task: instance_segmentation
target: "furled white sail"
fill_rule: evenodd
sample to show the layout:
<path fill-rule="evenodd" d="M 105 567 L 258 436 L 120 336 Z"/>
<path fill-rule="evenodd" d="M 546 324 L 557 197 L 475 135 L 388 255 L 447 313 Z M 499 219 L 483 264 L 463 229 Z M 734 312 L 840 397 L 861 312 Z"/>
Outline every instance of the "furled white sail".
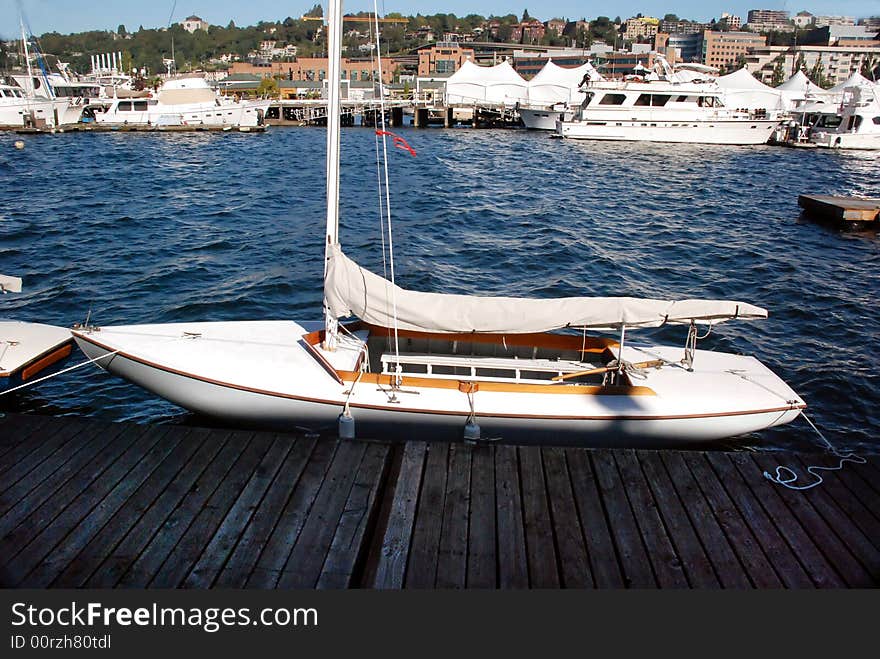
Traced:
<path fill-rule="evenodd" d="M 568 327 L 581 327 L 598 329 L 620 327 L 657 327 L 665 324 L 716 323 L 735 318 L 748 319 L 767 318 L 766 310 L 743 302 L 712 300 L 686 300 L 674 301 L 620 297 L 574 297 L 551 299 L 471 296 L 408 291 L 361 267 L 346 256 L 337 244 L 328 251 L 328 263 L 325 282 L 325 299 L 331 313 L 338 318 L 355 316 L 369 323 L 385 327 L 394 326 L 394 306 L 397 310 L 397 325 L 400 329 L 431 332 L 533 333 Z"/>

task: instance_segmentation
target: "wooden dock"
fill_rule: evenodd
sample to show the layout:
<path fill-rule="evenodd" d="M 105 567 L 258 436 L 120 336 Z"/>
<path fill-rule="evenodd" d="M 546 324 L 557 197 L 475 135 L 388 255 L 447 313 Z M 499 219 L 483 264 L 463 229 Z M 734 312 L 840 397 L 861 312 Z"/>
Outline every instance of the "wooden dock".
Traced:
<path fill-rule="evenodd" d="M 826 475 L 822 486 L 799 493 L 771 484 L 761 473 L 780 463 L 803 469 L 806 464 L 831 464 L 819 454 L 655 451 L 349 441 L 263 432 L 107 423 L 89 419 L 9 415 L 0 417 L 0 585 L 8 587 L 453 588 L 809 588 L 876 587 L 880 579 L 880 456 Z"/>
<path fill-rule="evenodd" d="M 805 212 L 819 218 L 844 223 L 855 223 L 876 222 L 880 213 L 880 199 L 818 195 L 799 195 L 798 204 Z"/>

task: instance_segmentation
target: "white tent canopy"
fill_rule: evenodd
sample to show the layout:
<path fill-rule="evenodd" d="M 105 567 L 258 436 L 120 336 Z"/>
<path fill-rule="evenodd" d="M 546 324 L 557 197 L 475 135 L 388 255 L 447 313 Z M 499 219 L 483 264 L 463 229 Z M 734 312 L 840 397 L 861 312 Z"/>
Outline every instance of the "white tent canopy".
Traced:
<path fill-rule="evenodd" d="M 811 81 L 802 71 L 798 71 L 787 80 L 776 88 L 782 93 L 784 109 L 802 111 L 803 105 L 819 102 L 833 101 L 834 94 L 830 93 Z"/>
<path fill-rule="evenodd" d="M 512 105 L 520 102 L 525 102 L 528 97 L 528 84 L 512 67 L 507 61 L 491 67 L 480 67 L 467 59 L 460 69 L 446 80 L 446 99 L 448 104 L 485 102 Z"/>
<path fill-rule="evenodd" d="M 827 93 L 832 94 L 842 94 L 845 88 L 858 87 L 872 88 L 875 84 L 858 72 L 854 72 L 847 80 L 827 90 Z"/>
<path fill-rule="evenodd" d="M 716 83 L 725 91 L 725 102 L 730 107 L 752 110 L 760 109 L 773 110 L 782 109 L 782 93 L 756 79 L 745 67 L 734 72 L 717 78 Z"/>
<path fill-rule="evenodd" d="M 602 80 L 603 78 L 589 62 L 574 68 L 562 67 L 549 60 L 544 66 L 528 83 L 528 102 L 533 105 L 550 105 L 561 102 L 576 104 L 583 101 L 584 95 L 579 89 L 579 85 L 583 81 L 585 74 L 591 80 Z"/>
<path fill-rule="evenodd" d="M 344 255 L 337 244 L 330 251 L 325 282 L 325 300 L 332 314 L 338 318 L 355 316 L 369 323 L 385 327 L 396 326 L 405 330 L 450 333 L 480 332 L 509 334 L 543 332 L 566 327 L 602 329 L 621 327 L 658 327 L 665 324 L 716 323 L 735 318 L 748 319 L 767 318 L 767 310 L 741 302 L 713 300 L 688 300 L 674 301 L 620 297 L 575 297 L 551 299 L 470 296 L 408 291 L 363 268 Z"/>

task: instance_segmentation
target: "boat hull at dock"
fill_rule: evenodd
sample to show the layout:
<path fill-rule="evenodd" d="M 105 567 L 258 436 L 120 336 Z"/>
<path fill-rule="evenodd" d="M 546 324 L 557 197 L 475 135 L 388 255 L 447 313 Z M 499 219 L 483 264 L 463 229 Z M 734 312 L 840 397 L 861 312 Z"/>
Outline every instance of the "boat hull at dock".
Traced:
<path fill-rule="evenodd" d="M 778 124 L 777 120 L 756 120 L 672 121 L 641 120 L 637 121 L 616 121 L 610 120 L 558 122 L 557 133 L 562 137 L 572 139 L 622 141 L 642 141 L 676 143 L 694 143 L 728 145 L 758 145 L 767 143 Z"/>
<path fill-rule="evenodd" d="M 308 340 L 318 325 L 288 321 L 259 321 L 130 326 L 74 331 L 75 339 L 85 354 L 107 370 L 191 411 L 238 424 L 336 432 L 338 418 L 347 403 L 359 436 L 460 438 L 472 411 L 485 439 L 580 445 L 655 445 L 705 442 L 739 435 L 786 423 L 796 418 L 805 404 L 786 384 L 754 358 L 698 350 L 692 372 L 671 360 L 681 358 L 681 348 L 625 347 L 625 360 L 668 359 L 669 363 L 637 373 L 632 386 L 522 385 L 475 381 L 464 378 L 434 380 L 404 375 L 399 389 L 390 387 L 392 375 L 360 372 L 356 367 L 363 346 L 352 344 L 329 354 Z"/>

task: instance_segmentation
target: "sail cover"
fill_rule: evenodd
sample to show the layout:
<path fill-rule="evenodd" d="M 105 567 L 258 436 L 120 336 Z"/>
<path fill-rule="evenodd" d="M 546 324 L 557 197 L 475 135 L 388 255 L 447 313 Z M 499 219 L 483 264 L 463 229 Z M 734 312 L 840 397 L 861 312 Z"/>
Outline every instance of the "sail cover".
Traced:
<path fill-rule="evenodd" d="M 673 301 L 624 297 L 576 297 L 545 299 L 470 296 L 409 291 L 393 285 L 385 279 L 361 267 L 345 255 L 337 244 L 330 249 L 325 282 L 325 302 L 336 318 L 355 316 L 371 324 L 387 327 L 394 326 L 394 309 L 396 305 L 398 328 L 406 330 L 445 333 L 534 333 L 569 327 L 600 329 L 626 327 L 657 327 L 665 324 L 716 323 L 735 318 L 748 319 L 767 318 L 766 310 L 743 302 L 711 300 L 687 300 Z"/>

